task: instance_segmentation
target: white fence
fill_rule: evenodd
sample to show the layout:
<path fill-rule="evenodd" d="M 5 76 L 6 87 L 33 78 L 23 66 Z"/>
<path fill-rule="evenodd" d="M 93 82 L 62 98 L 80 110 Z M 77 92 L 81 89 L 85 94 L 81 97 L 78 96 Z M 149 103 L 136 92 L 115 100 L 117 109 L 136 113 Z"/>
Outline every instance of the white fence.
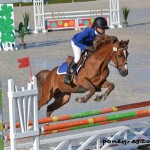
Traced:
<path fill-rule="evenodd" d="M 33 4 L 34 14 L 34 21 L 35 29 L 34 33 L 36 33 L 40 30 L 42 30 L 42 32 L 46 32 L 45 27 L 44 12 L 44 4 L 43 0 L 33 0 Z"/>
<path fill-rule="evenodd" d="M 8 80 L 8 90 L 9 106 L 9 110 L 10 128 L 10 135 L 11 147 L 5 147 L 5 149 L 17 150 L 17 146 L 16 142 L 19 138 L 20 139 L 28 137 L 33 137 L 33 147 L 35 150 L 39 150 L 39 136 L 38 117 L 37 95 L 38 93 L 37 86 L 37 82 L 35 76 L 33 79 L 33 83 L 29 83 L 27 89 L 26 89 L 22 87 L 22 89 L 20 92 L 12 79 Z M 16 126 L 16 122 L 18 121 L 16 115 L 17 110 L 18 110 L 19 116 L 19 121 L 21 124 L 21 131 L 17 131 Z M 32 116 L 34 124 L 33 126 L 33 130 L 29 130 L 28 123 L 29 120 L 31 116 Z M 32 113 L 31 109 L 32 110 L 34 111 Z"/>
<path fill-rule="evenodd" d="M 71 28 L 78 29 L 93 25 L 92 24 L 95 17 L 96 18 L 97 16 L 101 16 L 105 17 L 108 23 L 111 28 L 118 27 L 123 27 L 120 25 L 119 6 L 119 0 L 109 0 L 109 9 L 93 10 L 74 11 L 60 12 L 51 12 L 45 13 L 44 10 L 44 5 L 43 0 L 35 0 L 33 1 L 34 7 L 34 24 L 35 28 L 34 33 L 38 33 L 41 29 L 42 32 L 46 32 L 46 30 L 66 29 Z"/>
<path fill-rule="evenodd" d="M 46 144 L 52 144 L 56 143 L 58 144 L 54 147 L 49 148 L 52 150 L 83 150 L 87 149 L 94 150 L 118 150 L 121 148 L 137 148 L 138 145 L 142 145 L 146 144 L 144 142 L 142 143 L 140 139 L 148 143 L 150 142 L 150 135 L 149 137 L 144 135 L 147 130 L 150 129 L 150 121 L 148 124 L 147 122 L 143 123 L 138 123 L 140 122 L 138 118 L 136 125 L 135 123 L 133 126 L 133 124 L 126 126 L 120 126 L 111 128 L 101 129 L 93 131 L 80 132 L 77 134 L 68 135 L 64 136 L 60 136 L 56 138 L 53 138 L 45 140 L 41 140 L 40 143 L 41 145 Z M 131 139 L 129 141 L 129 132 L 130 134 L 132 133 L 133 135 Z M 139 142 L 139 143 L 136 142 L 140 141 Z"/>
<path fill-rule="evenodd" d="M 99 130 L 91 131 L 69 135 L 64 136 L 60 136 L 56 138 L 51 138 L 43 139 L 39 141 L 40 134 L 39 130 L 38 117 L 38 111 L 37 100 L 38 102 L 37 94 L 38 94 L 36 78 L 34 76 L 33 82 L 28 84 L 28 89 L 23 88 L 20 92 L 12 79 L 8 80 L 8 88 L 9 106 L 10 128 L 10 146 L 6 146 L 4 150 L 13 150 L 31 147 L 34 150 L 39 150 L 42 145 L 46 144 L 50 144 L 51 146 L 49 149 L 58 150 L 85 150 L 85 148 L 92 150 L 108 150 L 111 148 L 116 150 L 120 148 L 134 147 L 145 144 L 147 143 L 142 143 L 140 139 L 145 141 L 150 142 L 150 134 L 149 136 L 146 134 L 147 130 L 150 130 L 150 122 L 139 123 L 141 119 L 136 119 L 136 124 L 132 125 L 130 120 L 131 125 L 125 126 L 126 125 L 110 128 L 104 128 Z M 33 138 L 33 142 L 21 143 L 16 143 L 16 141 L 23 138 Z M 18 121 L 16 115 L 17 111 L 19 115 L 19 120 L 21 124 L 21 129 L 18 131 L 16 128 L 16 121 Z M 32 118 L 34 123 L 32 131 L 28 126 L 28 122 Z M 133 135 L 129 139 L 129 133 Z M 119 140 L 121 142 L 116 142 Z M 52 146 L 53 144 L 56 146 Z"/>
<path fill-rule="evenodd" d="M 118 28 L 122 27 L 120 24 L 120 13 L 119 4 L 119 0 L 109 0 L 109 3 L 110 7 L 109 5 L 110 11 L 110 26 L 111 28 L 118 27 L 120 27 Z"/>

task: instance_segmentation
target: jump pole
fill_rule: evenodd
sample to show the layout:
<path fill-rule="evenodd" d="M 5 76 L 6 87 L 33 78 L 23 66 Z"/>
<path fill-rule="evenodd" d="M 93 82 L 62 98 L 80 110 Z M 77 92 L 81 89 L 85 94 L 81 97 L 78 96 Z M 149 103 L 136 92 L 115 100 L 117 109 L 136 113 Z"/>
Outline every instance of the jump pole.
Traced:
<path fill-rule="evenodd" d="M 99 126 L 109 124 L 120 122 L 131 120 L 136 119 L 138 119 L 149 116 L 148 114 L 146 115 L 142 115 L 139 117 L 134 117 L 117 120 L 111 121 L 102 122 L 89 124 L 85 125 L 72 127 L 68 128 L 64 128 L 56 130 L 55 130 L 44 132 L 40 135 L 42 136 L 43 135 L 47 135 L 57 133 L 69 131 L 81 129 L 86 128 L 97 126 Z"/>
<path fill-rule="evenodd" d="M 74 119 L 87 117 L 97 115 L 109 113 L 113 112 L 117 112 L 125 110 L 133 109 L 143 107 L 150 106 L 150 101 L 143 101 L 145 102 L 134 103 L 125 105 L 110 107 L 111 108 L 106 108 L 99 110 L 95 110 L 89 111 L 73 114 L 69 114 L 58 116 L 51 117 L 47 118 L 40 118 L 39 120 L 39 124 L 42 124 L 54 122 L 62 121 Z M 4 127 L 5 131 L 6 130 L 10 128 L 10 124 L 5 124 Z M 16 127 L 20 127 L 20 122 L 17 122 L 16 125 Z M 33 125 L 33 123 L 30 119 L 29 124 L 29 126 Z"/>
<path fill-rule="evenodd" d="M 79 120 L 71 122 L 62 123 L 48 126 L 45 126 L 40 128 L 41 132 L 45 132 L 55 130 L 66 128 L 74 127 L 79 126 L 86 125 L 90 124 L 103 122 L 112 121 L 123 119 L 128 119 L 129 117 L 129 119 L 133 117 L 137 117 L 138 118 L 142 116 L 150 116 L 150 109 L 144 109 L 146 110 L 141 110 L 129 112 L 123 113 L 112 115 L 107 116 L 103 116 L 95 118 L 91 118 L 83 120 Z"/>
<path fill-rule="evenodd" d="M 41 131 L 41 132 L 40 136 L 44 136 L 57 133 L 70 131 L 77 130 L 85 128 L 93 127 L 98 126 L 109 124 L 120 122 L 131 120 L 135 119 L 139 119 L 141 118 L 150 116 L 150 114 L 142 112 L 144 113 L 139 115 L 140 116 L 136 116 L 129 118 L 124 118 L 117 120 L 107 121 L 95 123 L 88 124 L 84 125 L 71 127 L 58 129 L 44 132 Z M 6 140 L 4 141 L 9 141 L 10 139 L 10 135 L 6 135 L 4 139 Z"/>

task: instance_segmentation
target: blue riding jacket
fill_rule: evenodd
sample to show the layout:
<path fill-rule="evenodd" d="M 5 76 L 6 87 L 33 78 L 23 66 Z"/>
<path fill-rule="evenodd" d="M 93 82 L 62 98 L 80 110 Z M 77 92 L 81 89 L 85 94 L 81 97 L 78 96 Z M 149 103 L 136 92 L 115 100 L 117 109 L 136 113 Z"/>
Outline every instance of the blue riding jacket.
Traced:
<path fill-rule="evenodd" d="M 78 33 L 75 35 L 74 36 L 72 39 L 72 40 L 77 47 L 81 48 L 82 51 L 85 51 L 87 47 L 88 46 L 92 46 L 93 44 L 94 39 L 96 35 L 95 33 L 95 29 L 93 28 L 87 28 L 82 31 L 83 32 Z"/>

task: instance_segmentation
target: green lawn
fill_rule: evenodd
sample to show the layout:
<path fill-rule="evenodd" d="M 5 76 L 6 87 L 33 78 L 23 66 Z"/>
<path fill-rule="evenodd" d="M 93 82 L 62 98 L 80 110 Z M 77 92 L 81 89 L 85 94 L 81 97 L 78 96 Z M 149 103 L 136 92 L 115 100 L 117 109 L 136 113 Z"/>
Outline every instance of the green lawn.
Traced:
<path fill-rule="evenodd" d="M 79 2 L 83 2 L 92 1 L 96 1 L 94 0 L 48 0 L 48 2 L 46 3 L 51 4 L 62 3 L 66 3 Z M 30 6 L 34 4 L 30 2 L 31 3 L 26 3 L 20 2 L 22 3 L 17 2 L 17 3 L 12 4 L 14 5 L 14 7 L 21 5 L 22 6 Z"/>
<path fill-rule="evenodd" d="M 3 139 L 0 139 L 0 150 L 4 150 L 4 146 Z"/>
<path fill-rule="evenodd" d="M 0 110 L 2 107 L 2 89 L 0 87 Z"/>

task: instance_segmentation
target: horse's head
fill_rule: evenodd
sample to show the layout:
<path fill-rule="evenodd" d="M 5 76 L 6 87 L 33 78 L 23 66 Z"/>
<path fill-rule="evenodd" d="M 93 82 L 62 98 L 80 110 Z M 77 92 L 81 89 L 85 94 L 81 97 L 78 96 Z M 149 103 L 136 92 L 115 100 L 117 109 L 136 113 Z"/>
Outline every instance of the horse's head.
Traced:
<path fill-rule="evenodd" d="M 121 41 L 116 42 L 114 48 L 113 46 L 114 55 L 112 56 L 112 60 L 116 67 L 119 71 L 119 74 L 124 77 L 127 75 L 128 75 L 127 60 L 128 54 L 128 50 L 127 52 L 129 40 L 123 41 L 125 40 L 121 40 Z"/>
<path fill-rule="evenodd" d="M 127 61 L 128 53 L 127 48 L 128 50 L 128 46 L 129 40 L 125 41 L 119 41 L 117 37 L 116 36 L 112 36 L 104 34 L 105 35 L 99 35 L 95 38 L 94 43 L 93 42 L 95 48 L 97 52 L 100 52 L 100 55 L 108 64 L 111 59 L 115 65 L 115 66 L 119 71 L 120 75 L 124 77 L 125 76 L 128 74 Z M 97 56 L 99 56 L 98 54 Z"/>

